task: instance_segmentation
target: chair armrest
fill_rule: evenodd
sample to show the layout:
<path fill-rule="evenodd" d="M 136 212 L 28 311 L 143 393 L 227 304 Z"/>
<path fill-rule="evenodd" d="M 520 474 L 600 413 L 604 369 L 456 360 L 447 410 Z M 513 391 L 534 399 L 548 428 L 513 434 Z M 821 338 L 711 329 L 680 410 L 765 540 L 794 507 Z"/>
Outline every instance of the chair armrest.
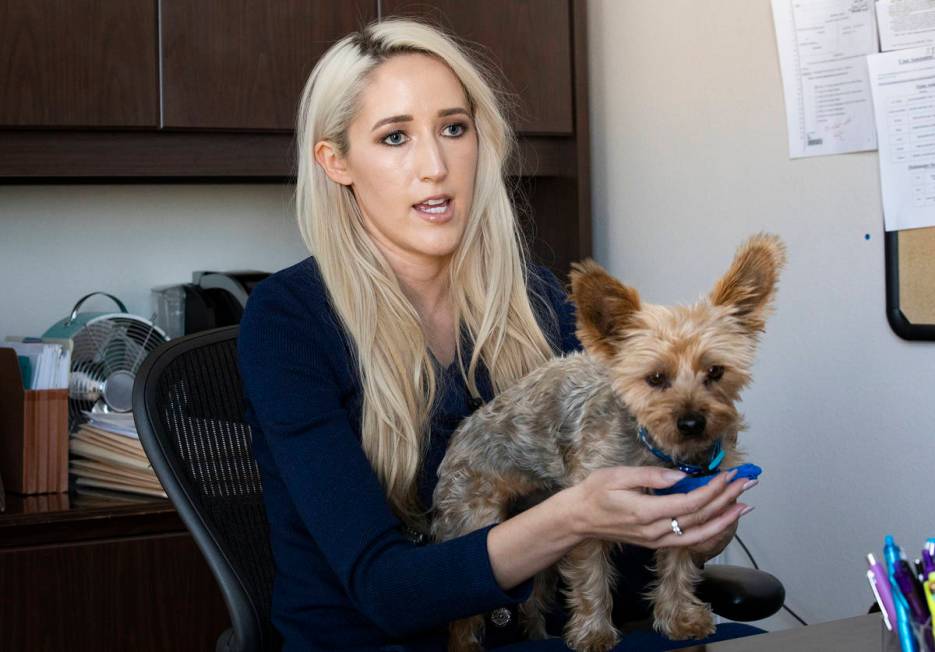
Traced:
<path fill-rule="evenodd" d="M 730 620 L 748 622 L 766 618 L 776 613 L 784 603 L 785 591 L 781 582 L 775 577 L 767 572 L 750 568 L 730 565 L 713 564 L 705 567 L 702 573 L 702 578 L 695 594 L 703 601 L 711 604 L 713 610 L 717 615 Z"/>

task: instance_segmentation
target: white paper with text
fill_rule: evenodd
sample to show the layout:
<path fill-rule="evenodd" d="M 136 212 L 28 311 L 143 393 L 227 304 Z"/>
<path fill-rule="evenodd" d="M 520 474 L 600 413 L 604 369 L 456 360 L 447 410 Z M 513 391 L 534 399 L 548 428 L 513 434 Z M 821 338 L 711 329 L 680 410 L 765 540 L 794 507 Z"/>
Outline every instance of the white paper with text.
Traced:
<path fill-rule="evenodd" d="M 879 159 L 885 227 L 887 231 L 935 226 L 935 48 L 928 47 L 878 54 L 867 58 L 879 139 Z"/>
<path fill-rule="evenodd" d="M 874 150 L 877 145 L 866 60 L 866 55 L 878 52 L 877 35 L 872 0 L 772 0 L 772 4 L 786 106 L 790 158 Z"/>
<path fill-rule="evenodd" d="M 885 52 L 900 49 L 904 49 L 935 45 L 935 0 L 876 0 L 876 11 L 879 29 L 880 49 Z"/>

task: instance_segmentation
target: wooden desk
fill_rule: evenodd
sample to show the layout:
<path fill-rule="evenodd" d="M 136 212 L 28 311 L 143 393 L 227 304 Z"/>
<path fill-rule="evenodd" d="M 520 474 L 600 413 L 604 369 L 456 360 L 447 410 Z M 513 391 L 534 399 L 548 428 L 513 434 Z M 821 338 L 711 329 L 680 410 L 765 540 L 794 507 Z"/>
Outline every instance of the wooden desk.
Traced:
<path fill-rule="evenodd" d="M 7 494 L 7 508 L 0 516 L 0 650 L 15 652 L 115 650 L 164 651 L 213 650 L 218 636 L 230 623 L 220 591 L 200 552 L 168 500 L 154 500 L 132 504 L 87 505 L 67 494 L 23 498 Z"/>
<path fill-rule="evenodd" d="M 679 652 L 882 652 L 882 622 L 879 613 L 764 634 L 735 640 L 684 648 Z"/>

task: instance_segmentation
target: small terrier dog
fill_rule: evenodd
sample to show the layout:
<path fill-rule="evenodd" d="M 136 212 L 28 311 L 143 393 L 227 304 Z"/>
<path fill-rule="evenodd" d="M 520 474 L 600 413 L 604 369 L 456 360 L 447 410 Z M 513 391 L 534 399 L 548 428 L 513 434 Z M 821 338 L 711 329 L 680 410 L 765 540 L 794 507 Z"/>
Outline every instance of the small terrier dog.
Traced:
<path fill-rule="evenodd" d="M 749 383 L 756 345 L 771 309 L 786 248 L 776 236 L 759 233 L 740 246 L 729 269 L 708 295 L 689 307 L 642 304 L 637 291 L 618 282 L 592 260 L 572 266 L 570 295 L 577 308 L 577 334 L 585 351 L 554 359 L 520 380 L 463 422 L 453 436 L 438 473 L 432 534 L 436 540 L 447 540 L 508 518 L 514 505 L 530 495 L 548 495 L 581 482 L 595 469 L 623 465 L 693 465 L 705 470 L 719 450 L 724 452 L 724 469 L 741 463 L 736 437 L 745 426 L 736 406 L 742 389 Z M 531 597 L 519 609 L 530 638 L 546 638 L 544 614 L 556 589 L 555 571 L 564 579 L 570 615 L 563 637 L 569 647 L 580 652 L 604 652 L 615 645 L 619 637 L 611 619 L 614 572 L 610 562 L 611 542 L 587 540 L 572 550 L 551 569 L 536 576 Z M 655 628 L 672 639 L 702 638 L 714 632 L 713 613 L 693 593 L 700 574 L 687 548 L 669 548 L 655 552 L 655 581 L 650 590 Z M 483 616 L 474 616 L 451 625 L 450 650 L 480 650 L 484 624 Z"/>

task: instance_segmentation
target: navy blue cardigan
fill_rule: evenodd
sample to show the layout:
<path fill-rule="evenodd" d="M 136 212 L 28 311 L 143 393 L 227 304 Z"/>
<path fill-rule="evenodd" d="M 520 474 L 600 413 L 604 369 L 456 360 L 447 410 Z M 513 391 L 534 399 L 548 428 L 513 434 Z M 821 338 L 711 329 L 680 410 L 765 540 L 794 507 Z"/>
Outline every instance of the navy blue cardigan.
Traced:
<path fill-rule="evenodd" d="M 530 582 L 506 592 L 495 581 L 487 551 L 487 528 L 444 543 L 417 546 L 406 538 L 360 445 L 361 387 L 349 341 L 331 307 L 314 258 L 309 258 L 270 277 L 253 290 L 242 320 L 239 343 L 239 362 L 248 403 L 247 418 L 252 427 L 254 452 L 261 474 L 276 569 L 272 609 L 273 624 L 284 637 L 284 650 L 375 649 L 402 644 L 408 649 L 444 650 L 448 621 L 523 601 L 528 596 Z M 423 504 L 430 505 L 437 471 L 453 429 L 472 411 L 467 389 L 455 363 L 440 372 L 439 398 L 418 488 Z M 530 295 L 542 326 L 557 351 L 566 352 L 581 348 L 574 334 L 574 311 L 556 277 L 543 268 L 535 269 L 529 279 Z M 483 400 L 492 399 L 492 389 L 485 370 L 477 378 Z M 644 579 L 637 571 L 634 584 L 642 587 Z M 470 357 L 470 342 L 465 343 L 465 356 Z M 629 584 L 624 568 L 623 585 Z"/>

